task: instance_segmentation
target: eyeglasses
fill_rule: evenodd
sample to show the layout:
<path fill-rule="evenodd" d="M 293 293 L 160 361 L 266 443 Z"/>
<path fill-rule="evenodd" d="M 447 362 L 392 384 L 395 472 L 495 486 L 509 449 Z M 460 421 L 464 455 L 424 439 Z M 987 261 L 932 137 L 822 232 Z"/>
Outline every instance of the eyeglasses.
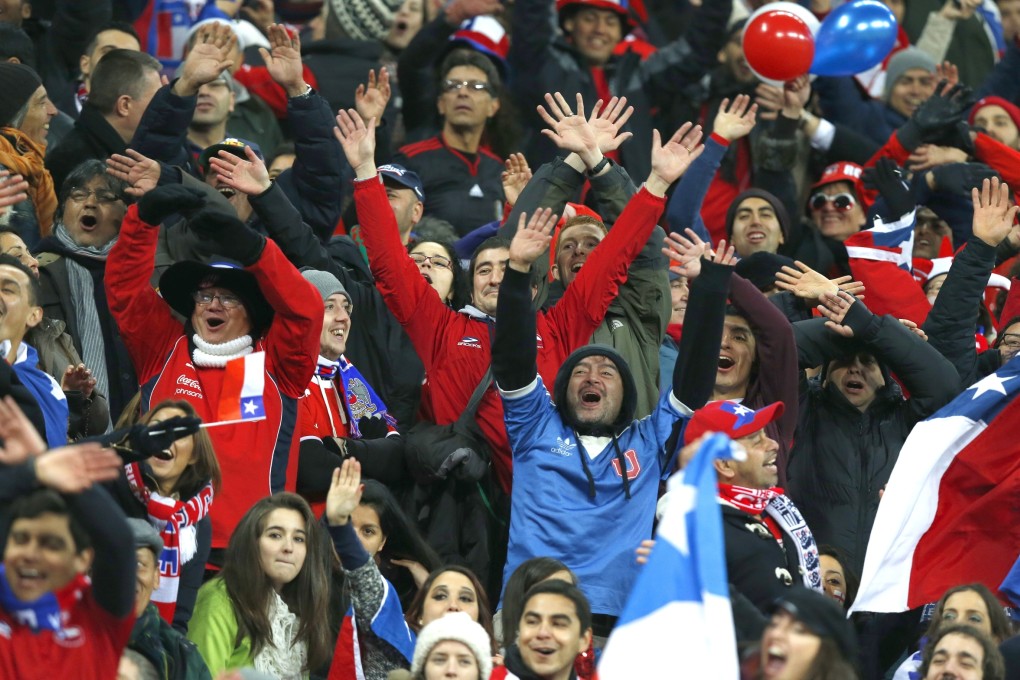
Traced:
<path fill-rule="evenodd" d="M 447 79 L 441 82 L 441 89 L 443 93 L 447 93 L 459 91 L 465 87 L 470 91 L 477 92 L 485 91 L 491 93 L 493 89 L 488 82 L 476 80 L 466 80 L 464 81 Z"/>
<path fill-rule="evenodd" d="M 847 212 L 853 209 L 857 202 L 856 198 L 852 194 L 846 193 L 841 193 L 830 196 L 823 193 L 816 193 L 809 198 L 809 206 L 814 210 L 823 210 L 827 203 L 831 203 L 836 211 L 843 212 Z"/>
<path fill-rule="evenodd" d="M 1020 335 L 1011 333 L 1003 335 L 1000 344 L 999 343 L 1000 348 L 1004 348 L 1012 350 L 1020 349 Z"/>
<path fill-rule="evenodd" d="M 121 197 L 113 192 L 107 191 L 79 189 L 74 189 L 69 193 L 68 197 L 72 200 L 79 203 L 85 202 L 91 196 L 95 196 L 96 201 L 101 204 L 109 204 L 121 200 Z"/>
<path fill-rule="evenodd" d="M 414 253 L 409 255 L 416 265 L 420 266 L 428 262 L 435 268 L 444 269 L 452 269 L 452 261 L 447 257 L 440 255 L 429 256 L 419 253 Z"/>
<path fill-rule="evenodd" d="M 206 306 L 212 303 L 214 299 L 218 299 L 223 308 L 228 309 L 233 309 L 241 305 L 242 301 L 239 297 L 229 294 L 223 293 L 217 294 L 213 294 L 205 290 L 196 290 L 193 295 L 193 299 L 199 306 Z"/>

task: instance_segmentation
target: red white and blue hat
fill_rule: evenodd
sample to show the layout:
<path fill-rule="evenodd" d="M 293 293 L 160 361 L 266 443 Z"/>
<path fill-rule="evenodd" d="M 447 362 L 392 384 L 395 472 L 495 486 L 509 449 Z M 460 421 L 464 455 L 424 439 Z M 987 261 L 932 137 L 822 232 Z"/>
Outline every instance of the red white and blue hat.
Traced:
<path fill-rule="evenodd" d="M 637 3 L 640 7 L 631 8 L 632 0 L 557 0 L 556 7 L 562 25 L 565 11 L 588 7 L 613 11 L 620 15 L 624 22 L 624 34 L 637 27 L 635 18 L 631 13 L 633 8 L 639 15 L 643 13 L 643 3 Z"/>
<path fill-rule="evenodd" d="M 496 59 L 504 66 L 507 59 L 509 48 L 509 38 L 503 25 L 491 15 L 484 15 L 465 20 L 450 37 L 451 43 L 462 43 L 466 46 Z"/>
<path fill-rule="evenodd" d="M 775 402 L 756 411 L 738 402 L 723 400 L 710 402 L 700 409 L 695 411 L 684 432 L 684 445 L 689 444 L 707 432 L 720 432 L 735 440 L 754 434 L 782 416 L 784 411 L 784 403 Z"/>

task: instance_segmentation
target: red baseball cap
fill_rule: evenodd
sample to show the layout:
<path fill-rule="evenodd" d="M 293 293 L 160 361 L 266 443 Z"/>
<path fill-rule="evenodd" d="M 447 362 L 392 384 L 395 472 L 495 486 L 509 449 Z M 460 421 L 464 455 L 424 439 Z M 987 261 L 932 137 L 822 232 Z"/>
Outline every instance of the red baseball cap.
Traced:
<path fill-rule="evenodd" d="M 695 411 L 684 432 L 684 445 L 689 444 L 708 432 L 719 432 L 725 434 L 734 440 L 748 436 L 760 430 L 783 415 L 785 405 L 781 402 L 775 402 L 756 411 L 738 402 L 724 400 L 710 402 L 700 409 Z"/>
<path fill-rule="evenodd" d="M 843 161 L 834 163 L 825 168 L 820 179 L 812 185 L 812 189 L 816 189 L 822 186 L 836 182 L 843 181 L 851 183 L 859 199 L 861 194 L 861 176 L 863 172 L 863 168 L 859 165 L 855 163 L 847 161 Z"/>

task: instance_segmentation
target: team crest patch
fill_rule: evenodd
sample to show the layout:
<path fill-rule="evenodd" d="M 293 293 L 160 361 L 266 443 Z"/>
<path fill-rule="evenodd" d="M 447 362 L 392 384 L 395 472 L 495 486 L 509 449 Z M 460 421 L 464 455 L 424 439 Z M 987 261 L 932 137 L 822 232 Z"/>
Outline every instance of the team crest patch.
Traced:
<path fill-rule="evenodd" d="M 479 339 L 475 337 L 471 336 L 464 336 L 457 344 L 458 346 L 476 348 L 481 350 L 481 345 Z"/>
<path fill-rule="evenodd" d="M 372 401 L 367 387 L 360 379 L 351 377 L 347 380 L 346 390 L 350 413 L 353 420 L 358 420 L 364 416 L 371 416 L 379 409 Z"/>
<path fill-rule="evenodd" d="M 630 449 L 622 454 L 627 463 L 627 470 L 626 472 L 628 480 L 634 480 L 641 473 L 641 466 L 634 449 Z M 619 460 L 615 459 L 612 462 L 614 470 L 619 477 L 623 476 L 620 465 Z"/>

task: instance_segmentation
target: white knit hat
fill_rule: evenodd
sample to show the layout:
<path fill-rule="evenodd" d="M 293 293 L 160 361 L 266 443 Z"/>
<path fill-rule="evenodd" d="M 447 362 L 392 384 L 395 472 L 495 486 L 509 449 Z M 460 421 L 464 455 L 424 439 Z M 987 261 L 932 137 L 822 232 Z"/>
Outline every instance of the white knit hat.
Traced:
<path fill-rule="evenodd" d="M 416 677 L 421 674 L 427 658 L 432 649 L 441 642 L 449 640 L 460 642 L 467 646 L 475 656 L 479 669 L 479 678 L 483 680 L 488 679 L 492 671 L 491 646 L 490 638 L 482 626 L 473 620 L 464 612 L 453 612 L 433 621 L 423 628 L 418 635 L 411 667 L 411 671 Z"/>

